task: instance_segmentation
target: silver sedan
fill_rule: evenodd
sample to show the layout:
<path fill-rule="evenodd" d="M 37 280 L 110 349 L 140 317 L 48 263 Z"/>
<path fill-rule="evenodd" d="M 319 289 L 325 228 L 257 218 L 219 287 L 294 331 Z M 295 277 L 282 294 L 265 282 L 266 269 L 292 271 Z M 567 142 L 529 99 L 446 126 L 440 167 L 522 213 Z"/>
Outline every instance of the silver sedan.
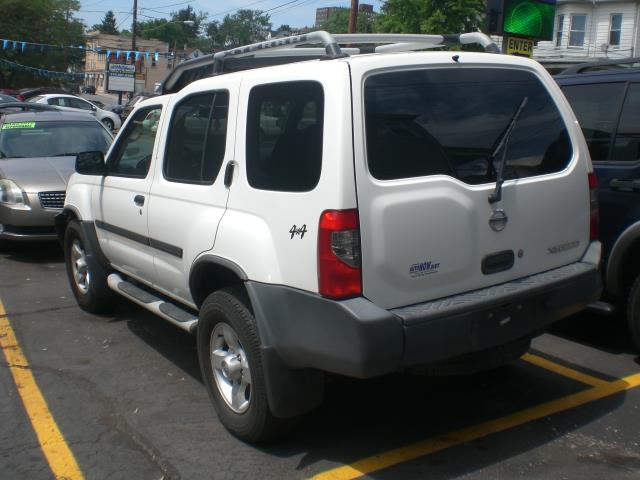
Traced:
<path fill-rule="evenodd" d="M 75 157 L 79 152 L 98 151 L 106 153 L 112 141 L 112 136 L 103 125 L 91 116 L 80 113 L 44 110 L 40 111 L 0 111 L 0 240 L 55 240 L 54 216 L 60 212 L 64 204 L 67 181 L 74 171 Z"/>

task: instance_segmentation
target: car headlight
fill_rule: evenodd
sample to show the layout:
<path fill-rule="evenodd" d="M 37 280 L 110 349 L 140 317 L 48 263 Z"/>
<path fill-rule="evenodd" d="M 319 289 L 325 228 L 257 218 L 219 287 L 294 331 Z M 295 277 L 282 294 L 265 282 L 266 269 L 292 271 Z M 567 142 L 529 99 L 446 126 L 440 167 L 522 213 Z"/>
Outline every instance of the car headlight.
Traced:
<path fill-rule="evenodd" d="M 25 206 L 25 195 L 23 191 L 16 183 L 11 180 L 7 179 L 0 179 L 0 203 L 9 204 L 7 205 Z"/>

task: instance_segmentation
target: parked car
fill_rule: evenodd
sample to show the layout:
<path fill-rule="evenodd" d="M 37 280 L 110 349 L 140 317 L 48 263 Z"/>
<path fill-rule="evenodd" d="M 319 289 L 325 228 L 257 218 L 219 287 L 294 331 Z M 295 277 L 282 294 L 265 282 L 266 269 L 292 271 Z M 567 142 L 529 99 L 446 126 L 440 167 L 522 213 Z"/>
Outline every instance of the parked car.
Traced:
<path fill-rule="evenodd" d="M 46 110 L 7 111 L 0 109 L 0 240 L 18 241 L 55 239 L 54 217 L 63 207 L 68 178 L 73 172 L 76 153 L 91 150 L 106 152 L 112 142 L 112 136 L 101 123 L 94 118 L 85 114 L 59 111 L 45 105 Z"/>
<path fill-rule="evenodd" d="M 69 94 L 70 92 L 64 89 L 55 87 L 37 87 L 35 88 L 29 88 L 21 89 L 16 97 L 20 101 L 26 101 L 35 96 L 53 93 L 62 94 Z"/>
<path fill-rule="evenodd" d="M 122 123 L 118 114 L 99 108 L 87 100 L 73 95 L 47 94 L 34 97 L 28 100 L 29 102 L 46 104 L 56 106 L 64 110 L 81 110 L 94 115 L 100 121 L 111 131 L 119 129 Z"/>
<path fill-rule="evenodd" d="M 572 107 L 579 121 L 589 148 L 598 182 L 598 195 L 600 210 L 600 235 L 603 247 L 603 271 L 605 282 L 605 295 L 602 302 L 593 305 L 594 309 L 610 312 L 615 308 L 625 313 L 632 340 L 640 351 L 640 196 L 640 90 L 640 57 L 622 60 L 585 63 L 571 68 L 555 77 Z"/>
<path fill-rule="evenodd" d="M 121 113 L 123 120 L 126 119 L 131 112 L 140 101 L 150 98 L 156 95 L 154 94 L 142 93 L 138 93 L 129 100 L 124 106 Z"/>
<path fill-rule="evenodd" d="M 417 368 L 423 371 L 459 373 L 491 368 L 519 358 L 548 325 L 596 300 L 601 293 L 600 259 L 593 175 L 586 145 L 570 107 L 557 85 L 539 63 L 525 58 L 466 51 L 412 52 L 450 42 L 479 43 L 492 53 L 499 48 L 483 33 L 446 36 L 394 35 L 386 53 L 347 56 L 337 44 L 380 44 L 380 35 L 342 36 L 316 32 L 277 41 L 282 45 L 323 43 L 324 61 L 306 61 L 304 49 L 273 51 L 272 66 L 225 74 L 225 63 L 243 64 L 243 55 L 275 46 L 274 41 L 215 54 L 208 69 L 220 74 L 187 84 L 176 93 L 139 102 L 105 160 L 100 152 L 79 153 L 62 214 L 55 218 L 64 248 L 68 279 L 79 306 L 90 312 L 106 311 L 113 303 L 112 295 L 119 294 L 186 331 L 195 332 L 202 377 L 222 424 L 238 437 L 250 441 L 266 440 L 285 430 L 288 421 L 321 404 L 325 372 L 365 379 Z M 300 51 L 297 63 L 280 64 L 290 59 Z"/>
<path fill-rule="evenodd" d="M 82 88 L 82 92 L 86 94 L 90 94 L 95 95 L 96 93 L 96 87 L 92 85 L 87 85 Z"/>
<path fill-rule="evenodd" d="M 9 95 L 4 94 L 0 94 L 0 103 L 11 103 L 19 101 L 14 97 Z"/>

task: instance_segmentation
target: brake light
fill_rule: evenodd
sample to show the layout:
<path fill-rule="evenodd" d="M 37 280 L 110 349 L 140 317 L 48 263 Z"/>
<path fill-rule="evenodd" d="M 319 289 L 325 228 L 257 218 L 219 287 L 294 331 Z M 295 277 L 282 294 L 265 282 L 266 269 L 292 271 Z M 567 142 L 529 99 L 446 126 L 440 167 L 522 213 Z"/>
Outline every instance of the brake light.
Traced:
<path fill-rule="evenodd" d="M 327 210 L 322 213 L 319 222 L 318 245 L 318 267 L 319 293 L 325 297 L 335 299 L 343 299 L 362 295 L 361 257 L 360 234 L 359 226 L 358 211 L 354 210 Z"/>
<path fill-rule="evenodd" d="M 590 240 L 599 240 L 599 209 L 597 191 L 598 183 L 596 175 L 593 172 L 588 174 L 589 193 L 590 203 Z"/>

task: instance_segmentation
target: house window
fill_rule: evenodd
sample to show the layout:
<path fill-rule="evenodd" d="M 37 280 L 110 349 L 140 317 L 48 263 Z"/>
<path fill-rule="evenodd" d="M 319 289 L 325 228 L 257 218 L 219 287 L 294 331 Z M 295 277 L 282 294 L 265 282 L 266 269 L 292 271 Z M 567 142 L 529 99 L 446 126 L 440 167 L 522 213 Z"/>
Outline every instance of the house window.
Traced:
<path fill-rule="evenodd" d="M 569 40 L 569 47 L 583 47 L 584 45 L 586 26 L 586 15 L 572 15 L 571 20 Z"/>
<path fill-rule="evenodd" d="M 612 46 L 620 46 L 621 36 L 622 14 L 612 14 L 610 23 L 609 44 Z"/>
<path fill-rule="evenodd" d="M 558 15 L 557 20 L 556 39 L 555 43 L 556 47 L 560 47 L 562 43 L 563 37 L 564 32 L 563 31 L 565 16 L 563 15 Z"/>

